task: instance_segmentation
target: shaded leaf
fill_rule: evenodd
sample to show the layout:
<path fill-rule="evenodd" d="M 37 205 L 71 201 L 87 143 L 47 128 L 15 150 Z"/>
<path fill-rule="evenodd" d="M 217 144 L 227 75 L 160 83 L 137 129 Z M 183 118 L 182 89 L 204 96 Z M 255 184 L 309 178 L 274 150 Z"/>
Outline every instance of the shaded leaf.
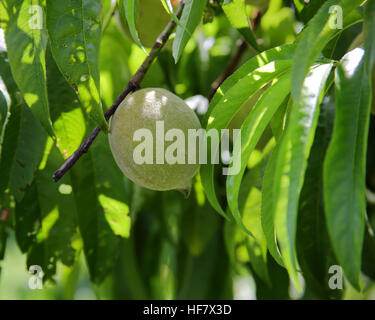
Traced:
<path fill-rule="evenodd" d="M 267 260 L 267 269 L 270 276 L 271 285 L 264 283 L 255 273 L 254 278 L 256 285 L 256 295 L 257 299 L 262 300 L 275 300 L 273 299 L 282 300 L 286 300 L 290 299 L 289 292 L 289 281 L 288 274 L 285 269 L 275 262 L 269 254 Z"/>
<path fill-rule="evenodd" d="M 181 218 L 181 224 L 184 226 L 181 231 L 181 237 L 192 256 L 200 256 L 205 250 L 207 245 L 214 235 L 218 227 L 218 218 L 205 197 L 202 185 L 199 176 L 193 184 L 193 189 L 189 197 L 189 203 L 185 204 Z"/>
<path fill-rule="evenodd" d="M 305 280 L 307 289 L 311 291 L 318 299 L 337 299 L 342 295 L 342 290 L 332 290 L 328 285 L 331 274 L 328 273 L 330 266 L 338 264 L 334 255 L 332 246 L 330 242 L 325 219 L 323 195 L 323 165 L 324 159 L 330 138 L 333 125 L 334 111 L 333 103 L 326 98 L 323 102 L 321 107 L 321 111 L 314 141 L 309 159 L 299 203 L 297 235 L 297 252 L 302 274 Z"/>
<path fill-rule="evenodd" d="M 298 13 L 298 17 L 306 24 L 316 13 L 319 9 L 327 0 L 319 0 L 309 1 L 307 2 L 303 0 L 294 0 L 294 3 L 296 7 Z"/>

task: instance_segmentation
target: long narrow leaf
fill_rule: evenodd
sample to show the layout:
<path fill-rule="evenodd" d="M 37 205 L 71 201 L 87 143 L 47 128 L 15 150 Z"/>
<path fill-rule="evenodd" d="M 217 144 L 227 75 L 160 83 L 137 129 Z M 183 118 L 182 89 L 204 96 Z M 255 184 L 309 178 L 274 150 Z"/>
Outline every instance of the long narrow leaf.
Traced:
<path fill-rule="evenodd" d="M 207 0 L 187 0 L 183 10 L 180 20 L 182 26 L 178 25 L 176 32 L 176 36 L 173 43 L 173 56 L 176 63 L 177 63 L 188 41 L 192 35 L 194 31 L 200 22 L 203 12 L 206 6 Z"/>
<path fill-rule="evenodd" d="M 324 159 L 330 139 L 332 131 L 334 115 L 334 103 L 333 99 L 325 98 L 321 106 L 321 111 L 314 141 L 309 158 L 303 186 L 299 202 L 298 222 L 297 233 L 297 247 L 298 259 L 300 266 L 306 285 L 315 297 L 321 299 L 336 299 L 342 296 L 342 290 L 332 290 L 329 286 L 329 280 L 332 275 L 328 272 L 330 267 L 339 263 L 335 257 L 328 233 L 325 217 L 323 195 L 323 167 Z"/>
<path fill-rule="evenodd" d="M 366 65 L 367 71 L 370 76 L 372 72 L 375 60 L 375 0 L 368 0 L 366 4 L 365 12 L 364 17 L 364 25 L 365 45 L 365 49 L 367 58 Z"/>
<path fill-rule="evenodd" d="M 241 140 L 236 141 L 233 152 L 232 163 L 241 163 L 241 170 L 236 174 L 228 177 L 226 185 L 228 204 L 231 211 L 237 223 L 246 229 L 242 221 L 238 205 L 238 199 L 242 178 L 247 165 L 248 160 L 252 151 L 253 151 L 263 132 L 277 109 L 289 93 L 290 87 L 290 73 L 286 73 L 273 85 L 265 92 L 251 111 L 248 117 L 243 124 L 241 128 Z"/>
<path fill-rule="evenodd" d="M 203 126 L 207 126 L 208 119 L 212 111 L 220 100 L 232 86 L 236 83 L 241 79 L 256 69 L 269 63 L 273 61 L 286 60 L 290 60 L 293 58 L 295 47 L 295 45 L 283 45 L 285 46 L 276 47 L 269 50 L 263 52 L 252 58 L 244 64 L 235 72 L 224 81 L 223 83 L 218 89 L 211 101 L 208 109 L 204 117 L 203 122 Z"/>
<path fill-rule="evenodd" d="M 242 35 L 248 43 L 252 45 L 255 49 L 259 51 L 259 49 L 254 32 L 252 30 L 250 25 L 250 21 L 246 13 L 246 6 L 244 0 L 235 0 L 231 2 L 222 6 L 224 12 L 227 17 L 231 23 Z"/>
<path fill-rule="evenodd" d="M 282 60 L 278 61 L 273 61 L 249 73 L 241 79 L 233 86 L 231 87 L 215 106 L 208 119 L 207 130 L 213 129 L 218 130 L 225 129 L 235 114 L 239 109 L 247 100 L 251 96 L 269 82 L 273 79 L 278 77 L 291 68 L 292 61 L 288 60 Z M 226 216 L 220 205 L 216 196 L 215 189 L 213 182 L 213 176 L 214 164 L 208 163 L 201 166 L 201 170 L 202 182 L 204 186 L 207 197 L 211 204 L 221 215 Z M 217 146 L 208 144 L 208 154 L 215 154 L 219 151 Z"/>
<path fill-rule="evenodd" d="M 274 214 L 276 235 L 285 266 L 297 286 L 300 287 L 299 281 L 297 275 L 296 246 L 295 242 L 296 234 L 297 215 L 298 203 L 301 189 L 303 185 L 305 171 L 307 166 L 307 162 L 314 137 L 319 113 L 319 105 L 321 101 L 321 95 L 323 90 L 332 66 L 331 64 L 325 64 L 317 67 L 310 71 L 303 84 L 301 98 L 298 103 L 294 103 L 290 112 L 284 137 L 280 142 L 281 144 L 278 154 L 274 180 L 275 195 L 275 210 Z"/>
<path fill-rule="evenodd" d="M 368 76 L 365 70 L 365 53 L 363 49 L 358 48 L 345 55 L 336 70 L 336 110 L 333 134 L 324 163 L 324 194 L 327 224 L 332 243 L 338 260 L 348 279 L 355 288 L 359 289 L 359 277 L 361 265 L 361 256 L 364 231 L 364 222 L 366 210 L 365 189 L 366 154 L 370 112 L 370 89 Z"/>
<path fill-rule="evenodd" d="M 119 9 L 120 13 L 126 21 L 131 35 L 136 44 L 141 48 L 143 48 L 143 46 L 140 41 L 136 27 L 137 23 L 138 15 L 139 1 L 137 0 L 119 0 Z"/>
<path fill-rule="evenodd" d="M 349 16 L 351 12 L 363 2 L 363 0 L 327 0 L 319 10 L 316 15 L 312 18 L 307 27 L 303 32 L 300 40 L 296 49 L 292 73 L 292 92 L 293 98 L 297 103 L 302 93 L 302 89 L 303 81 L 310 67 L 323 49 L 330 40 L 341 31 L 339 28 L 334 28 L 333 23 L 337 12 L 330 10 L 331 7 L 337 5 L 342 9 L 343 19 Z"/>

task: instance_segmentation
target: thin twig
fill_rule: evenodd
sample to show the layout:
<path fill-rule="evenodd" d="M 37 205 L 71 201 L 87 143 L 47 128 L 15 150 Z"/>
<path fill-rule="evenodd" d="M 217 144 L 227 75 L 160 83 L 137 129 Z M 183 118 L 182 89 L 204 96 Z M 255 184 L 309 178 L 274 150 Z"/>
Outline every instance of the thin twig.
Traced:
<path fill-rule="evenodd" d="M 110 108 L 106 111 L 104 115 L 107 121 L 114 113 L 119 105 L 129 93 L 139 88 L 140 84 L 153 61 L 167 41 L 175 26 L 175 22 L 172 18 L 163 31 L 157 39 L 150 52 L 140 67 L 130 80 L 125 88 Z M 53 175 L 53 180 L 56 182 L 63 177 L 65 173 L 71 169 L 76 162 L 83 154 L 87 152 L 89 148 L 101 130 L 97 125 L 89 136 L 85 140 L 81 145 L 65 162 Z M 184 6 L 184 1 L 182 1 L 176 12 L 176 16 L 179 17 Z"/>
<path fill-rule="evenodd" d="M 246 51 L 247 45 L 246 41 L 242 40 L 240 40 L 237 51 L 236 52 L 232 57 L 229 62 L 224 72 L 212 83 L 211 87 L 211 91 L 208 97 L 209 101 L 211 101 L 211 100 L 220 86 L 224 81 L 227 77 L 228 77 L 235 71 L 242 56 L 245 51 Z"/>

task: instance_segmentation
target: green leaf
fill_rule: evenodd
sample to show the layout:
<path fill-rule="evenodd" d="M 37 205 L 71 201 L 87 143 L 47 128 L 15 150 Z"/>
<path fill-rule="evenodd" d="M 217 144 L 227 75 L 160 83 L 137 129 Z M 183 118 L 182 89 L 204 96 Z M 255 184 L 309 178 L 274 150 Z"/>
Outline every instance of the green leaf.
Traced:
<path fill-rule="evenodd" d="M 113 256 L 110 260 L 106 254 L 113 255 L 117 249 L 117 242 L 116 235 L 128 237 L 130 232 L 130 220 L 128 215 L 129 211 L 125 198 L 124 177 L 115 163 L 109 148 L 106 135 L 100 134 L 96 139 L 95 143 L 91 146 L 89 154 L 79 160 L 73 169 L 72 182 L 77 209 L 80 232 L 83 238 L 84 250 L 89 266 L 89 271 L 94 282 L 98 283 L 102 281 L 113 266 Z M 64 79 L 50 55 L 47 56 L 50 97 L 54 99 L 51 103 L 55 130 L 57 138 L 57 147 L 65 158 L 78 147 L 86 133 L 93 126 L 87 126 L 75 94 Z M 97 229 L 90 230 L 85 228 L 87 224 L 97 225 Z M 99 260 L 107 261 L 102 264 Z M 85 162 L 80 167 L 81 161 Z M 75 169 L 78 165 L 79 169 Z"/>
<path fill-rule="evenodd" d="M 364 24 L 363 26 L 365 38 L 365 44 L 364 46 L 366 54 L 366 66 L 368 74 L 371 75 L 373 71 L 373 68 L 375 60 L 375 0 L 367 0 L 366 4 L 364 16 Z"/>
<path fill-rule="evenodd" d="M 144 49 L 144 48 L 140 41 L 136 27 L 137 23 L 138 15 L 139 0 L 119 0 L 119 9 L 120 13 L 125 21 L 126 21 L 129 29 L 130 34 L 135 42 L 139 47 Z"/>
<path fill-rule="evenodd" d="M 277 109 L 289 93 L 290 87 L 290 73 L 281 76 L 271 87 L 267 89 L 256 104 L 243 124 L 241 128 L 241 140 L 236 139 L 232 156 L 231 165 L 236 164 L 239 166 L 237 173 L 228 177 L 227 180 L 226 186 L 228 202 L 229 207 L 237 223 L 246 229 L 242 221 L 238 205 L 238 198 L 243 175 L 247 166 L 248 159 L 253 151 L 266 127 Z"/>
<path fill-rule="evenodd" d="M 0 165 L 1 176 L 0 183 L 0 195 L 9 187 L 10 191 L 19 202 L 21 200 L 28 185 L 30 185 L 33 179 L 35 171 L 42 158 L 46 140 L 46 136 L 45 132 L 39 123 L 35 118 L 28 107 L 23 104 L 15 104 L 11 106 L 11 114 L 4 132 L 4 140 L 2 146 Z"/>
<path fill-rule="evenodd" d="M 183 27 L 183 26 L 180 21 L 174 13 L 173 10 L 173 6 L 171 2 L 171 0 L 159 0 L 162 2 L 163 6 L 166 11 L 174 21 L 176 24 L 177 25 Z"/>
<path fill-rule="evenodd" d="M 243 233 L 251 266 L 257 276 L 266 284 L 271 285 L 267 265 L 267 242 L 261 226 L 261 213 L 262 195 L 261 191 L 262 187 L 262 180 L 268 159 L 269 148 L 267 144 L 261 155 L 262 158 L 258 164 L 251 168 L 246 174 L 243 179 L 242 185 L 239 196 L 239 210 L 242 214 L 242 218 L 245 224 L 254 236 L 255 237 L 250 237 Z M 273 145 L 274 140 L 271 140 L 271 145 Z"/>
<path fill-rule="evenodd" d="M 239 80 L 245 77 L 250 73 L 259 68 L 273 61 L 286 60 L 290 60 L 293 58 L 295 46 L 293 45 L 286 45 L 274 48 L 269 50 L 265 51 L 250 59 L 245 63 L 222 83 L 222 84 L 218 89 L 211 101 L 208 109 L 201 124 L 205 127 L 207 126 L 208 119 L 212 111 L 220 100 L 226 93 L 229 89 L 235 85 Z"/>
<path fill-rule="evenodd" d="M 284 268 L 283 268 L 275 262 L 269 254 L 267 260 L 267 272 L 269 273 L 271 285 L 263 281 L 255 274 L 253 274 L 256 285 L 256 296 L 258 300 L 290 300 L 289 290 L 290 284 L 288 274 Z"/>
<path fill-rule="evenodd" d="M 269 82 L 286 72 L 291 68 L 292 61 L 288 60 L 277 60 L 269 63 L 249 72 L 230 88 L 228 90 L 215 105 L 212 110 L 208 119 L 206 130 L 209 131 L 210 129 L 219 130 L 226 128 L 236 113 L 245 102 L 256 92 Z M 201 170 L 200 171 L 204 188 L 208 199 L 217 212 L 224 216 L 226 216 L 216 196 L 213 180 L 214 176 L 214 165 L 210 163 L 212 159 L 208 159 L 208 163 L 201 166 Z M 211 146 L 208 140 L 208 155 L 215 154 L 219 151 L 217 146 Z M 259 64 L 262 64 L 262 58 L 257 56 L 255 61 L 260 61 Z M 216 101 L 212 100 L 214 104 Z"/>
<path fill-rule="evenodd" d="M 328 271 L 330 266 L 338 264 L 331 245 L 325 219 L 323 195 L 323 167 L 324 159 L 330 138 L 333 125 L 334 113 L 334 102 L 325 98 L 322 105 L 314 141 L 311 151 L 299 202 L 298 222 L 297 231 L 297 252 L 302 274 L 305 280 L 306 288 L 313 293 L 316 298 L 321 299 L 338 299 L 342 294 L 342 290 L 332 290 L 328 285 L 331 275 Z"/>
<path fill-rule="evenodd" d="M 257 69 L 264 67 L 268 64 L 270 68 L 274 65 L 270 63 L 286 61 L 293 58 L 294 50 L 294 45 L 284 45 L 286 46 L 277 47 L 261 53 L 258 55 L 252 58 L 229 77 L 224 82 L 217 91 L 213 98 L 203 121 L 203 126 L 207 126 L 211 113 L 216 109 L 216 105 L 220 102 L 233 87 L 242 80 L 242 82 L 249 81 L 251 81 L 252 76 L 256 74 Z M 203 184 L 207 197 L 213 207 L 221 214 L 225 216 L 216 196 L 214 184 L 213 166 L 209 164 L 201 167 L 202 184 Z M 251 96 L 253 91 L 248 91 L 246 83 L 242 92 L 249 95 L 247 97 Z M 233 111 L 229 118 L 233 116 L 241 105 L 238 105 Z M 231 109 L 227 109 L 225 104 L 226 112 L 231 112 Z M 261 84 L 254 88 L 256 92 L 256 87 L 261 87 Z M 222 118 L 221 111 L 218 115 Z M 263 80 L 259 79 L 262 84 Z"/>
<path fill-rule="evenodd" d="M 276 168 L 278 158 L 278 154 L 280 149 L 281 143 L 277 143 L 276 146 L 272 152 L 267 164 L 263 178 L 262 191 L 261 218 L 261 222 L 263 231 L 267 242 L 267 246 L 270 253 L 275 260 L 280 266 L 284 266 L 284 264 L 277 244 L 276 237 L 275 227 L 274 223 L 275 207 L 275 201 L 271 201 L 268 199 L 275 199 L 274 180 L 274 175 Z M 283 135 L 279 138 L 282 139 Z"/>
<path fill-rule="evenodd" d="M 250 20 L 246 13 L 246 9 L 245 0 L 235 0 L 227 4 L 222 4 L 222 8 L 225 14 L 234 28 L 238 30 L 248 43 L 252 45 L 255 49 L 259 51 L 259 47 L 257 43 L 255 35 L 251 28 L 250 24 Z"/>
<path fill-rule="evenodd" d="M 258 300 L 290 300 L 289 291 L 289 287 L 290 285 L 288 275 L 284 268 L 280 267 L 272 258 L 273 257 L 267 256 L 267 270 L 270 276 L 271 285 L 264 283 L 255 273 L 254 278 L 256 285 L 256 296 Z"/>
<path fill-rule="evenodd" d="M 85 156 L 81 158 L 71 170 L 73 193 L 77 209 L 79 230 L 82 237 L 84 251 L 91 279 L 95 283 L 101 283 L 112 269 L 115 261 L 118 243 L 118 240 L 106 220 L 104 210 L 98 201 L 99 194 L 96 188 L 95 172 L 91 149 Z"/>
<path fill-rule="evenodd" d="M 56 145 L 62 155 L 66 158 L 74 152 L 80 145 L 86 133 L 86 126 L 83 111 L 75 93 L 69 85 L 61 73 L 53 58 L 50 50 L 47 50 L 46 58 L 47 70 L 47 77 L 48 91 L 51 108 L 51 116 L 56 137 Z"/>
<path fill-rule="evenodd" d="M 130 227 L 130 220 L 128 216 L 128 209 L 124 200 L 125 194 L 122 174 L 117 167 L 109 150 L 105 135 L 100 134 L 91 148 L 89 154 L 81 159 L 74 167 L 79 167 L 82 161 L 84 162 L 79 169 L 73 168 L 72 183 L 77 210 L 80 232 L 83 238 L 84 250 L 89 267 L 90 274 L 94 282 L 98 283 L 102 281 L 113 266 L 113 257 L 109 258 L 106 254 L 112 255 L 116 252 L 117 240 L 115 235 L 129 237 Z M 57 146 L 65 158 L 78 147 L 86 133 L 87 127 L 80 106 L 76 101 L 76 96 L 59 71 L 50 55 L 47 55 L 49 88 L 50 92 L 50 97 L 54 99 L 52 112 L 54 121 L 54 126 L 57 138 Z M 87 224 L 97 225 L 97 230 L 86 228 Z M 101 264 L 100 259 L 107 262 Z"/>
<path fill-rule="evenodd" d="M 4 259 L 6 246 L 8 235 L 7 231 L 6 230 L 6 226 L 4 222 L 2 221 L 0 221 L 0 261 Z M 1 269 L 2 269 L 0 264 L 0 277 L 1 275 Z"/>
<path fill-rule="evenodd" d="M 185 6 L 184 6 L 180 20 L 181 25 L 178 26 L 176 32 L 176 36 L 173 43 L 173 56 L 176 64 L 180 58 L 183 51 L 188 41 L 192 35 L 194 31 L 200 22 L 202 15 L 207 3 L 207 0 L 186 0 Z"/>
<path fill-rule="evenodd" d="M 100 284 L 113 268 L 118 251 L 118 235 L 128 238 L 130 231 L 130 219 L 128 215 L 129 211 L 128 206 L 124 199 L 125 195 L 124 178 L 122 174 L 116 165 L 112 156 L 106 135 L 100 134 L 86 156 L 81 158 L 76 164 L 72 170 L 72 182 L 78 215 L 78 222 L 80 233 L 83 239 L 84 251 L 92 281 Z"/>
<path fill-rule="evenodd" d="M 230 278 L 230 272 L 228 260 L 224 247 L 223 240 L 220 233 L 215 233 L 214 236 L 208 244 L 206 249 L 200 256 L 196 257 L 191 256 L 186 249 L 179 251 L 179 256 L 177 273 L 178 277 L 178 290 L 176 296 L 177 299 L 214 299 L 215 296 L 221 299 L 229 299 L 232 295 L 232 282 Z M 215 273 L 211 272 L 215 269 Z"/>
<path fill-rule="evenodd" d="M 267 10 L 262 16 L 259 27 L 260 27 L 262 40 L 263 40 L 263 46 L 268 47 L 274 47 L 282 44 L 294 42 L 296 35 L 295 25 L 296 23 L 295 13 L 292 8 L 285 6 L 283 0 L 274 0 L 271 1 Z"/>
<path fill-rule="evenodd" d="M 10 97 L 4 82 L 1 76 L 0 77 L 0 146 L 1 146 L 2 136 L 7 120 L 9 116 L 10 108 L 10 104 L 11 102 Z M 1 147 L 0 148 L 0 155 L 1 153 Z"/>
<path fill-rule="evenodd" d="M 56 148 L 49 149 L 53 145 L 51 140 L 45 151 L 46 163 L 42 163 L 39 169 L 36 173 L 34 182 L 27 190 L 24 198 L 16 204 L 16 222 L 15 229 L 17 241 L 22 251 L 27 253 L 27 265 L 40 265 L 45 275 L 45 279 L 49 279 L 56 273 L 56 262 L 59 260 L 69 266 L 73 264 L 76 258 L 76 253 L 73 247 L 73 242 L 76 238 L 75 221 L 76 216 L 75 207 L 71 190 L 69 175 L 66 175 L 58 184 L 54 183 L 51 179 L 52 174 L 56 167 L 62 164 L 63 159 Z"/>
<path fill-rule="evenodd" d="M 11 0 L 6 2 L 2 1 L 0 4 L 1 25 L 5 32 L 9 61 L 15 81 L 20 89 L 27 104 L 49 135 L 54 136 L 50 118 L 49 106 L 46 83 L 46 75 L 45 56 L 47 41 L 47 36 L 46 29 L 43 25 L 43 12 L 41 0 Z"/>
<path fill-rule="evenodd" d="M 333 37 L 341 31 L 341 29 L 331 27 L 331 24 L 335 22 L 336 12 L 334 9 L 330 14 L 330 8 L 336 5 L 342 8 L 343 19 L 350 17 L 350 13 L 364 1 L 360 0 L 327 0 L 324 4 L 310 21 L 306 29 L 302 33 L 296 49 L 295 54 L 292 72 L 292 94 L 294 101 L 298 102 L 299 99 L 302 93 L 302 85 L 311 65 L 312 65 L 326 45 Z"/>
<path fill-rule="evenodd" d="M 365 230 L 362 258 L 362 270 L 365 275 L 369 277 L 373 280 L 375 280 L 375 272 L 374 268 L 375 262 L 375 237 L 372 229 L 368 227 Z"/>
<path fill-rule="evenodd" d="M 192 256 L 198 256 L 202 254 L 206 248 L 207 245 L 214 235 L 218 227 L 218 217 L 212 209 L 205 197 L 202 185 L 198 174 L 196 181 L 194 182 L 193 189 L 189 198 L 189 203 L 184 204 L 181 220 L 184 227 L 181 231 L 181 237 Z"/>
<path fill-rule="evenodd" d="M 95 145 L 92 146 L 92 159 L 94 167 L 97 193 L 99 202 L 104 211 L 104 216 L 113 232 L 116 235 L 128 238 L 130 234 L 130 225 L 129 209 L 125 193 L 125 178 L 115 162 L 109 146 L 108 137 L 102 134 L 96 139 Z"/>
<path fill-rule="evenodd" d="M 99 52 L 101 37 L 102 5 L 100 0 L 79 0 L 77 1 L 65 0 L 56 1 L 52 0 L 47 0 L 47 26 L 51 44 L 52 52 L 58 66 L 69 83 L 76 91 L 84 109 L 101 128 L 106 132 L 107 130 L 107 123 L 104 117 L 100 97 Z"/>
<path fill-rule="evenodd" d="M 303 0 L 294 0 L 294 3 L 296 7 L 298 14 L 299 18 L 306 24 L 316 13 L 318 10 L 327 0 L 317 0 L 306 2 Z"/>
<path fill-rule="evenodd" d="M 279 141 L 281 137 L 284 130 L 286 114 L 287 112 L 287 107 L 290 99 L 290 95 L 288 95 L 288 97 L 284 100 L 282 104 L 277 110 L 272 118 L 270 122 L 270 127 L 272 131 L 274 138 L 275 136 L 276 141 Z"/>
<path fill-rule="evenodd" d="M 285 266 L 291 278 L 296 284 L 298 289 L 300 287 L 297 272 L 296 245 L 295 243 L 296 237 L 297 213 L 299 197 L 303 184 L 305 171 L 307 166 L 307 161 L 313 141 L 319 113 L 319 106 L 322 96 L 321 96 L 330 72 L 332 64 L 325 64 L 312 69 L 306 78 L 303 84 L 301 97 L 299 101 L 293 105 L 287 121 L 285 134 L 282 138 L 274 174 L 274 199 L 275 203 L 274 212 L 274 220 L 276 235 Z"/>
<path fill-rule="evenodd" d="M 19 104 L 21 99 L 18 87 L 14 80 L 12 75 L 7 52 L 6 49 L 5 38 L 1 39 L 4 30 L 0 29 L 0 158 L 1 156 L 1 147 L 3 140 L 3 136 L 5 131 L 5 127 L 9 118 L 10 114 L 10 108 L 12 104 Z"/>
<path fill-rule="evenodd" d="M 364 221 L 366 212 L 365 189 L 366 156 L 367 140 L 370 112 L 370 90 L 369 81 L 364 62 L 365 53 L 363 49 L 357 48 L 344 56 L 336 70 L 336 110 L 333 134 L 324 163 L 324 194 L 327 224 L 332 243 L 338 260 L 348 279 L 355 288 L 359 290 L 359 277 L 361 265 L 361 256 L 364 231 Z"/>
<path fill-rule="evenodd" d="M 109 25 L 109 26 L 103 36 L 100 49 L 100 76 L 101 80 L 100 84 L 101 86 L 100 90 L 104 108 L 109 108 L 121 93 L 124 88 L 124 84 L 128 83 L 131 76 L 128 64 L 130 64 L 129 58 L 131 50 L 132 43 L 125 40 L 123 35 L 114 22 Z M 114 56 L 113 52 L 117 52 Z"/>

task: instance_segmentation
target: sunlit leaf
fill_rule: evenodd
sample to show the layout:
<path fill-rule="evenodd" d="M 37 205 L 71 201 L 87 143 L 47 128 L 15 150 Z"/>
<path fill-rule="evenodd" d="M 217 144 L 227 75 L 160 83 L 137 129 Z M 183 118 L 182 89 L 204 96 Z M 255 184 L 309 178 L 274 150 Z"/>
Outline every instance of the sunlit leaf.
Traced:
<path fill-rule="evenodd" d="M 69 83 L 76 91 L 84 109 L 102 129 L 107 130 L 107 124 L 103 114 L 100 97 L 99 54 L 101 35 L 102 7 L 100 0 L 81 0 L 77 1 L 63 0 L 57 1 L 47 0 L 47 26 L 51 44 L 52 52 L 58 66 Z"/>
<path fill-rule="evenodd" d="M 251 28 L 250 24 L 250 20 L 246 13 L 246 8 L 244 0 L 235 0 L 231 2 L 222 6 L 224 12 L 233 26 L 237 29 L 246 40 L 250 44 L 257 50 L 260 50 L 257 43 L 256 38 Z"/>
<path fill-rule="evenodd" d="M 182 26 L 178 26 L 176 32 L 176 36 L 173 43 L 173 56 L 176 64 L 180 58 L 183 51 L 188 41 L 192 35 L 196 28 L 200 22 L 203 12 L 206 6 L 207 0 L 186 0 L 180 20 Z"/>
<path fill-rule="evenodd" d="M 330 63 L 313 68 L 310 72 L 303 83 L 301 99 L 293 105 L 287 121 L 285 134 L 282 138 L 275 170 L 274 185 L 274 199 L 275 203 L 274 212 L 274 220 L 277 240 L 279 245 L 284 264 L 298 288 L 300 286 L 297 274 L 296 243 L 296 235 L 298 204 L 300 193 L 302 188 L 310 150 L 313 142 L 319 114 L 319 104 L 320 104 L 324 87 L 332 66 Z"/>
<path fill-rule="evenodd" d="M 229 207 L 236 221 L 241 225 L 243 224 L 238 206 L 238 199 L 242 178 L 246 168 L 248 160 L 266 127 L 277 109 L 289 93 L 290 87 L 290 72 L 284 75 L 264 93 L 250 113 L 248 117 L 243 124 L 241 128 L 241 140 L 236 140 L 234 147 L 231 165 L 237 167 L 236 173 L 228 177 L 226 186 L 228 202 Z"/>
<path fill-rule="evenodd" d="M 324 4 L 318 11 L 316 15 L 311 19 L 306 29 L 302 33 L 297 46 L 295 54 L 292 72 L 292 95 L 294 100 L 298 102 L 302 92 L 303 81 L 308 72 L 310 67 L 326 45 L 335 35 L 343 30 L 334 24 L 338 23 L 337 19 L 344 18 L 342 19 L 351 18 L 350 13 L 364 1 L 360 0 L 327 0 Z M 342 12 L 342 16 L 338 17 L 339 14 L 337 10 L 329 10 L 333 6 L 338 6 Z"/>
<path fill-rule="evenodd" d="M 253 63 L 249 63 L 250 70 L 231 87 L 228 90 L 217 102 L 213 100 L 214 106 L 209 116 L 207 124 L 206 130 L 214 129 L 219 130 L 226 128 L 233 117 L 243 104 L 257 91 L 269 82 L 286 72 L 291 68 L 292 61 L 288 60 L 276 60 L 264 65 L 262 63 L 262 54 L 252 59 Z M 214 164 L 210 163 L 212 159 L 209 159 L 207 164 L 202 165 L 200 170 L 202 178 L 202 182 L 208 199 L 213 207 L 221 214 L 225 217 L 225 214 L 219 203 L 215 193 L 215 188 L 213 182 L 213 174 Z M 208 155 L 217 154 L 218 150 L 218 146 L 208 144 Z M 258 62 L 261 66 L 257 67 Z M 251 69 L 255 66 L 255 70 Z M 238 72 L 243 72 L 243 70 Z"/>
<path fill-rule="evenodd" d="M 49 113 L 49 104 L 47 92 L 45 56 L 47 41 L 47 33 L 44 24 L 44 13 L 41 0 L 36 1 L 30 0 L 23 1 L 17 0 L 1 1 L 0 6 L 1 26 L 5 31 L 5 36 L 9 60 L 13 76 L 24 97 L 25 101 L 49 135 L 54 136 Z"/>
<path fill-rule="evenodd" d="M 345 55 L 336 70 L 336 107 L 333 133 L 324 164 L 324 195 L 327 223 L 328 229 L 337 258 L 348 279 L 355 288 L 359 289 L 359 277 L 361 265 L 361 257 L 364 229 L 364 218 L 366 213 L 365 190 L 366 155 L 367 138 L 369 125 L 370 107 L 370 92 L 369 81 L 364 62 L 365 53 L 363 49 L 358 48 Z"/>
<path fill-rule="evenodd" d="M 136 44 L 140 47 L 143 48 L 143 46 L 140 41 L 136 27 L 137 23 L 138 15 L 139 0 L 119 0 L 119 10 L 124 19 L 127 23 L 128 28 L 131 35 Z"/>
<path fill-rule="evenodd" d="M 125 202 L 124 178 L 115 163 L 109 148 L 109 144 L 105 135 L 100 135 L 90 151 L 76 164 L 71 173 L 72 179 L 73 192 L 76 203 L 78 215 L 78 225 L 83 241 L 84 252 L 88 265 L 92 281 L 96 283 L 101 283 L 113 268 L 118 251 L 118 247 L 119 239 L 116 235 L 128 237 L 130 232 L 130 220 L 128 216 L 129 210 L 128 206 Z"/>
<path fill-rule="evenodd" d="M 4 141 L 2 147 L 0 166 L 1 175 L 0 184 L 0 194 L 2 194 L 7 187 L 17 200 L 21 200 L 28 185 L 30 185 L 33 179 L 34 173 L 43 156 L 43 152 L 46 139 L 46 135 L 43 129 L 39 123 L 35 118 L 28 107 L 23 104 L 14 104 L 11 108 L 11 113 L 4 134 Z"/>
<path fill-rule="evenodd" d="M 62 158 L 55 147 L 50 151 L 46 148 L 48 159 L 45 165 L 36 172 L 34 183 L 29 187 L 23 200 L 16 205 L 16 235 L 18 243 L 24 252 L 27 252 L 27 265 L 38 265 L 42 267 L 46 279 L 52 278 L 56 271 L 56 263 L 59 259 L 66 265 L 72 265 L 76 258 L 76 254 L 72 244 L 75 234 L 76 217 L 74 201 L 71 193 L 62 193 L 61 186 L 66 186 L 70 185 L 69 176 L 64 177 L 60 183 L 56 184 L 51 180 L 51 176 L 56 167 L 62 163 Z"/>

